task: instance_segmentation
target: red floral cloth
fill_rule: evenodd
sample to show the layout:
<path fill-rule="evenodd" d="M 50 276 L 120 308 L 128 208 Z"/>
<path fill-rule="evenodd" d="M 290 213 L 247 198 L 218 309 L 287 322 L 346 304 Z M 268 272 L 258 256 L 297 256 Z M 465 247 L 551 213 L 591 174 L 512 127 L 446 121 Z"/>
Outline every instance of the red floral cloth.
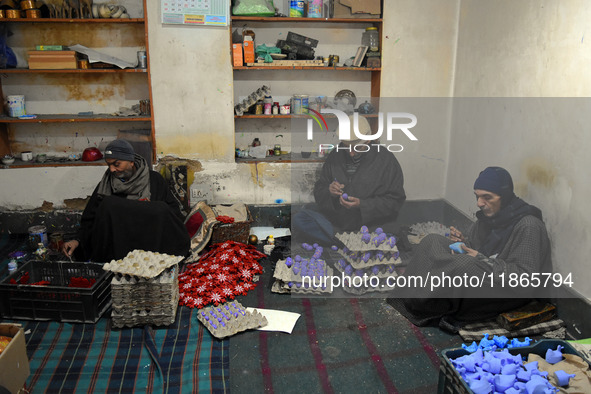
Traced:
<path fill-rule="evenodd" d="M 179 281 L 180 305 L 201 309 L 210 304 L 218 305 L 233 299 L 238 295 L 246 295 L 248 291 L 255 288 L 256 284 L 253 280 L 254 276 L 262 273 L 263 269 L 258 260 L 266 256 L 262 253 L 257 251 L 255 247 L 232 241 L 225 242 L 216 244 L 195 263 L 188 265 L 184 271 L 179 274 Z"/>
<path fill-rule="evenodd" d="M 235 219 L 233 217 L 221 215 L 216 217 L 216 220 L 222 223 L 234 223 Z"/>

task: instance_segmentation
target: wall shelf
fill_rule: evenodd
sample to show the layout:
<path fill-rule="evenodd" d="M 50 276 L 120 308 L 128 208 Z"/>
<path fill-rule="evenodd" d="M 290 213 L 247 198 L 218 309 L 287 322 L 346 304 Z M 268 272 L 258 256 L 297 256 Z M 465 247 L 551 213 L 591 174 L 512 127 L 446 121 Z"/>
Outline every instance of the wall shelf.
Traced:
<path fill-rule="evenodd" d="M 377 71 L 381 71 L 381 68 L 354 67 L 346 67 L 314 66 L 242 66 L 238 67 L 233 67 L 234 70 L 266 70 L 310 70 L 333 71 L 366 71 L 370 72 Z"/>
<path fill-rule="evenodd" d="M 20 119 L 8 116 L 6 106 L 0 113 L 0 156 L 10 154 L 18 156 L 20 152 L 29 150 L 38 154 L 43 153 L 56 159 L 41 163 L 16 160 L 14 164 L 2 168 L 89 166 L 104 165 L 104 161 L 94 162 L 73 161 L 61 159 L 61 155 L 80 154 L 87 146 L 99 146 L 101 142 L 118 138 L 122 132 L 136 132 L 142 135 L 141 143 L 151 144 L 152 158 L 156 157 L 155 135 L 153 113 L 151 109 L 152 97 L 148 33 L 147 0 L 126 0 L 127 9 L 134 8 L 134 15 L 140 18 L 113 19 L 33 18 L 3 18 L 0 22 L 13 33 L 7 40 L 7 46 L 12 48 L 17 58 L 18 68 L 0 69 L 0 94 L 5 98 L 10 95 L 25 95 L 27 113 L 36 115 L 35 119 Z M 79 44 L 133 64 L 139 51 L 146 51 L 147 68 L 129 68 L 123 69 L 109 65 L 104 67 L 77 69 L 28 69 L 27 55 L 36 45 L 71 45 Z M 148 116 L 115 116 L 121 107 L 131 107 L 149 99 Z"/>
<path fill-rule="evenodd" d="M 381 18 L 312 18 L 274 17 L 264 17 L 242 16 L 232 16 L 231 18 L 232 22 L 248 21 L 265 22 L 295 23 L 303 23 L 307 22 L 322 23 L 382 23 L 383 19 Z"/>
<path fill-rule="evenodd" d="M 108 68 L 82 69 L 36 69 L 15 68 L 11 69 L 0 69 L 0 74 L 28 74 L 51 73 L 67 74 L 70 73 L 76 74 L 97 73 L 147 73 L 146 69 L 137 68 L 131 69 Z"/>
<path fill-rule="evenodd" d="M 36 115 L 37 117 L 33 119 L 20 119 L 11 117 L 4 115 L 0 115 L 0 123 L 11 123 L 15 124 L 28 123 L 60 123 L 83 122 L 147 122 L 151 121 L 151 117 L 147 115 L 145 116 L 133 116 L 126 117 L 107 114 L 81 115 L 67 114 L 54 114 L 50 115 Z"/>

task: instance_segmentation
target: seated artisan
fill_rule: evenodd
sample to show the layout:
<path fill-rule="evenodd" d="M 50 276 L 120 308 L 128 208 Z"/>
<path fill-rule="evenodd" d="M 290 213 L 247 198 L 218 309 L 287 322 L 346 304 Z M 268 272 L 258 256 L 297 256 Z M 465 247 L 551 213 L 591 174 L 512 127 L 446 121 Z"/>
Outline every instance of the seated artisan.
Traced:
<path fill-rule="evenodd" d="M 480 211 L 476 213 L 477 220 L 471 227 L 466 237 L 452 226 L 450 239 L 439 235 L 428 235 L 419 244 L 404 274 L 408 278 L 415 276 L 443 278 L 443 274 L 449 278 L 455 278 L 458 285 L 460 277 L 473 278 L 471 283 L 463 282 L 461 287 L 429 289 L 430 297 L 419 297 L 419 290 L 413 295 L 408 291 L 403 299 L 389 299 L 391 304 L 416 325 L 438 323 L 442 326 L 457 328 L 468 322 L 480 321 L 495 317 L 499 314 L 525 305 L 538 295 L 548 294 L 543 289 L 519 285 L 519 281 L 510 282 L 510 278 L 525 277 L 529 280 L 542 273 L 550 274 L 552 270 L 550 243 L 540 210 L 515 196 L 511 176 L 505 169 L 498 167 L 489 167 L 480 173 L 474 184 L 474 194 Z M 462 254 L 455 253 L 448 247 L 454 242 L 464 242 L 459 247 Z M 483 282 L 481 287 L 475 278 Z"/>
<path fill-rule="evenodd" d="M 337 232 L 348 231 L 359 231 L 364 224 L 371 230 L 381 226 L 385 232 L 394 232 L 394 223 L 405 200 L 404 182 L 402 169 L 395 156 L 383 146 L 378 147 L 379 140 L 366 141 L 359 139 L 353 131 L 355 117 L 349 116 L 352 139 L 341 141 L 338 149 L 334 149 L 327 157 L 314 188 L 315 203 L 305 207 L 294 216 L 292 223 L 293 236 L 296 240 L 316 242 L 327 247 L 337 243 L 334 236 Z M 365 117 L 358 116 L 358 130 L 360 135 L 368 136 L 373 135 L 369 123 Z"/>
<path fill-rule="evenodd" d="M 71 256 L 76 252 L 76 259 L 80 261 L 107 262 L 125 257 L 129 251 L 136 249 L 185 256 L 189 250 L 189 236 L 184 225 L 178 201 L 172 194 L 164 178 L 158 173 L 150 169 L 144 158 L 136 154 L 130 143 L 121 139 L 112 142 L 106 147 L 104 155 L 108 168 L 89 200 L 83 213 L 77 239 L 64 243 L 62 250 L 67 256 Z"/>

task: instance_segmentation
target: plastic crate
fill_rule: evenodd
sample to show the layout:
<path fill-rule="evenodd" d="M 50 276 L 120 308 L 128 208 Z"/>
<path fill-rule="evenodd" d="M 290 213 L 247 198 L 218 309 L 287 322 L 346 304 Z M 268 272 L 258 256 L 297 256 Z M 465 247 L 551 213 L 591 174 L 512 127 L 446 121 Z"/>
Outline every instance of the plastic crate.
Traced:
<path fill-rule="evenodd" d="M 112 273 L 102 269 L 102 264 L 92 263 L 29 261 L 0 283 L 0 314 L 6 319 L 45 320 L 53 320 L 63 322 L 88 323 L 95 323 L 111 305 L 111 293 L 110 280 Z M 89 288 L 67 287 L 71 277 L 81 277 L 87 279 L 96 279 L 95 283 Z M 48 281 L 51 285 L 43 286 L 24 284 L 10 284 L 11 279 L 18 281 L 26 272 L 30 275 L 29 283 L 35 283 L 41 281 Z"/>
<path fill-rule="evenodd" d="M 447 349 L 442 351 L 440 357 L 440 370 L 438 384 L 438 394 L 459 393 L 464 394 L 473 392 L 454 367 L 450 360 L 470 354 L 471 353 L 462 348 L 456 348 L 454 349 Z M 526 359 L 529 354 L 533 353 L 544 358 L 548 349 L 556 350 L 558 345 L 563 346 L 562 354 L 574 354 L 584 359 L 581 354 L 576 351 L 569 343 L 563 340 L 545 339 L 537 342 L 533 345 L 529 346 L 513 348 L 508 349 L 510 354 L 515 355 L 520 355 Z"/>

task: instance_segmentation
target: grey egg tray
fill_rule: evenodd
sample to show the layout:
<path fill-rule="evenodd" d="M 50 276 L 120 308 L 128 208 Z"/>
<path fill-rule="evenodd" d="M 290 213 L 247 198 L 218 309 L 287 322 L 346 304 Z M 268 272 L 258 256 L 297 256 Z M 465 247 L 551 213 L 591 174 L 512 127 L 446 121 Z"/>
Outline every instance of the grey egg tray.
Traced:
<path fill-rule="evenodd" d="M 301 273 L 294 274 L 293 267 L 287 267 L 285 259 L 277 261 L 273 276 L 279 284 L 274 286 L 278 290 L 280 287 L 281 291 L 275 291 L 278 292 L 287 292 L 296 291 L 299 293 L 315 294 L 320 293 L 328 293 L 332 292 L 328 288 L 324 289 L 320 288 L 309 288 L 297 287 L 297 284 L 302 284 L 303 280 Z M 334 271 L 324 260 L 319 259 L 315 262 L 321 262 L 322 266 L 322 276 L 333 276 Z M 302 263 L 309 264 L 309 259 L 302 259 Z M 293 283 L 290 288 L 289 283 Z M 272 290 L 273 292 L 273 285 Z"/>
<path fill-rule="evenodd" d="M 388 252 L 393 251 L 397 249 L 395 244 L 391 246 L 386 242 L 376 245 L 372 243 L 373 239 L 379 235 L 376 233 L 370 233 L 371 237 L 371 240 L 368 244 L 362 241 L 362 232 L 344 232 L 342 233 L 337 233 L 336 238 L 340 240 L 349 250 L 354 251 L 377 251 Z"/>
<path fill-rule="evenodd" d="M 255 309 L 251 312 L 246 311 L 245 307 L 237 301 L 233 300 L 216 306 L 212 305 L 202 309 L 198 310 L 197 318 L 210 332 L 214 336 L 221 339 L 246 330 L 255 329 L 266 326 L 268 323 L 267 319 Z"/>

